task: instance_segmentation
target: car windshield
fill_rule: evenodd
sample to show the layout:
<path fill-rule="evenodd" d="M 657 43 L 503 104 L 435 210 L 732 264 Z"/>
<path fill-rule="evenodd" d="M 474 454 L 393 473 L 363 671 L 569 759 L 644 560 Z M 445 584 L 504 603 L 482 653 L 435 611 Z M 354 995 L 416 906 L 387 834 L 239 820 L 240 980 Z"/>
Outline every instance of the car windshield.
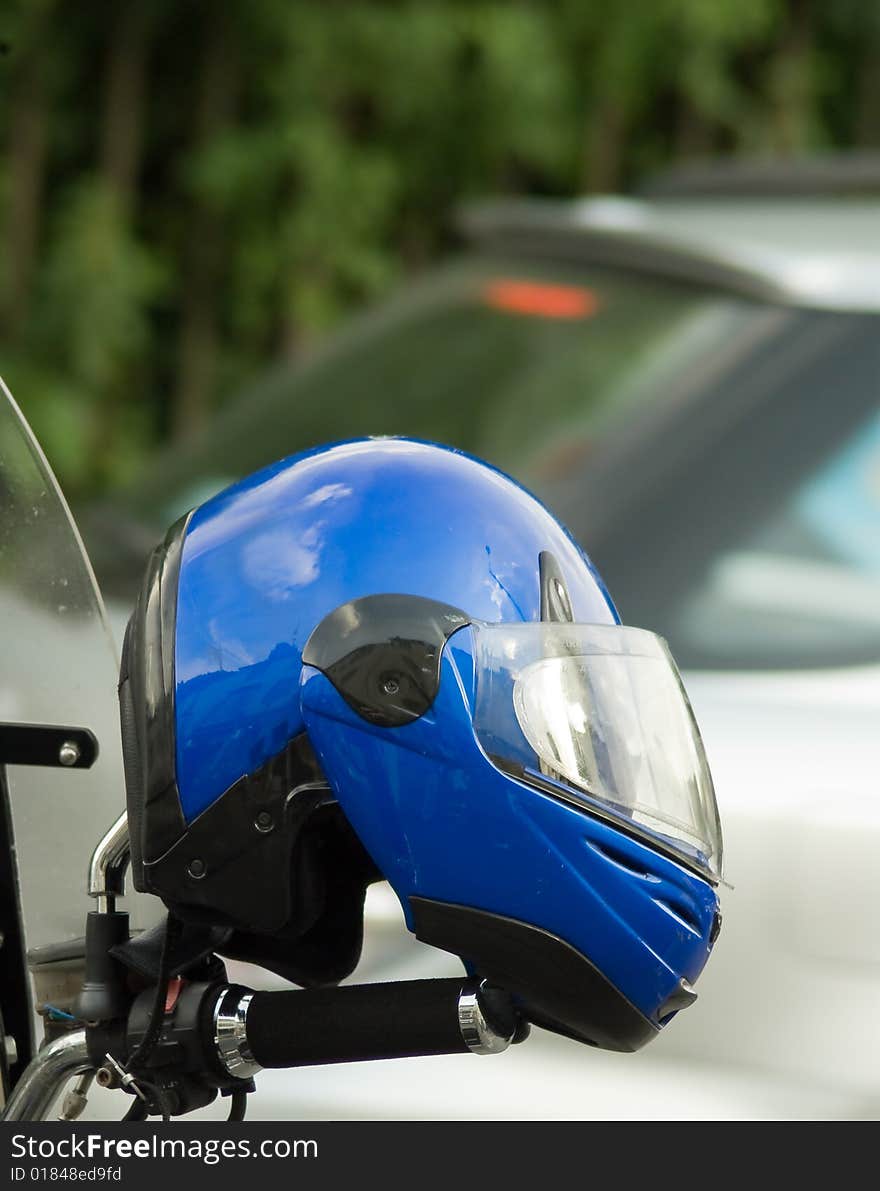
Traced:
<path fill-rule="evenodd" d="M 92 517 L 87 540 L 104 589 L 130 591 L 131 545 L 139 565 L 155 539 L 173 520 L 238 478 L 278 458 L 329 441 L 363 435 L 398 434 L 447 443 L 478 455 L 539 489 L 562 468 L 569 471 L 590 458 L 609 425 L 663 391 L 674 393 L 679 371 L 702 352 L 720 347 L 750 314 L 745 303 L 669 281 L 530 260 L 465 258 L 402 292 L 398 298 L 356 320 L 305 362 L 279 367 L 223 410 L 200 440 L 166 450 L 125 493 L 115 494 L 101 518 Z"/>
<path fill-rule="evenodd" d="M 853 664 L 880 658 L 880 402 L 880 322 L 875 316 L 790 310 L 662 278 L 550 260 L 470 257 L 453 264 L 356 321 L 305 362 L 278 368 L 225 409 L 201 440 L 166 451 L 103 518 L 92 518 L 89 544 L 103 583 L 129 600 L 148 549 L 168 524 L 230 482 L 278 458 L 323 442 L 366 434 L 404 434 L 459 446 L 510 472 L 543 497 L 587 548 L 610 585 L 625 621 L 665 635 L 680 665 L 692 668 L 783 668 Z"/>

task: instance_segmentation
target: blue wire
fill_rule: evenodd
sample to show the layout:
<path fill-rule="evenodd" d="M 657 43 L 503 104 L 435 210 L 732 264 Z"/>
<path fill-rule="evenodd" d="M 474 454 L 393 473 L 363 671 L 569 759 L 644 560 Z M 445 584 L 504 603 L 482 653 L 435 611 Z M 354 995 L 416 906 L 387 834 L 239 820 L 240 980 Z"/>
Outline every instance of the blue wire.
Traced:
<path fill-rule="evenodd" d="M 61 1020 L 73 1022 L 77 1020 L 72 1014 L 47 1004 L 45 1008 L 47 1015 L 53 1020 Z"/>

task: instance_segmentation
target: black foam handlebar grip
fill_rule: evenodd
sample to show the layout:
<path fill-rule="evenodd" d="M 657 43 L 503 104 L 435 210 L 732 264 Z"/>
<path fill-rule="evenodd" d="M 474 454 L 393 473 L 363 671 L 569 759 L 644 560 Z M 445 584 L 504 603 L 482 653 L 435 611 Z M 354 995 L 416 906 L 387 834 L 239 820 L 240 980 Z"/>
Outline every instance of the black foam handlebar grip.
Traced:
<path fill-rule="evenodd" d="M 468 1051 L 459 1026 L 458 1004 L 463 982 L 461 978 L 454 978 L 348 986 L 310 990 L 255 993 L 247 1011 L 246 1028 L 249 1048 L 256 1062 L 263 1068 L 279 1068 L 463 1052 Z"/>

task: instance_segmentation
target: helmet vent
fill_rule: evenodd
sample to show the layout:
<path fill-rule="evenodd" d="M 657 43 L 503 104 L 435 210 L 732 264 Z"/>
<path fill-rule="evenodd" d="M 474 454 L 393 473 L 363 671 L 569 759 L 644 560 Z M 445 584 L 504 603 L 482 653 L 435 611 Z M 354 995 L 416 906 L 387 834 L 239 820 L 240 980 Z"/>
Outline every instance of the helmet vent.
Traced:
<path fill-rule="evenodd" d="M 691 911 L 679 901 L 671 902 L 665 899 L 654 898 L 655 903 L 679 922 L 691 932 L 697 935 L 701 934 L 700 924 L 695 919 Z"/>
<path fill-rule="evenodd" d="M 647 870 L 645 866 L 641 861 L 627 855 L 624 851 L 606 843 L 600 843 L 588 838 L 586 842 L 593 850 L 599 853 L 618 867 L 639 878 L 655 884 L 662 880 L 659 876 Z"/>

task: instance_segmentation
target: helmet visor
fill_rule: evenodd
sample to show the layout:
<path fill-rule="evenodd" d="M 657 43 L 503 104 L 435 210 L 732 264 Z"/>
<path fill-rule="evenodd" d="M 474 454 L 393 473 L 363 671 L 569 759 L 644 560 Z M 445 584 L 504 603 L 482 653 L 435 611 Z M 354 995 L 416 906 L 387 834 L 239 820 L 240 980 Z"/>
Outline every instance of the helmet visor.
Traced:
<path fill-rule="evenodd" d="M 474 625 L 477 682 L 474 724 L 480 743 L 496 764 L 591 812 L 612 816 L 635 833 L 716 879 L 720 878 L 722 851 L 721 831 L 712 782 L 700 735 L 677 669 L 664 641 L 650 632 L 622 626 L 539 623 L 509 625 Z"/>

